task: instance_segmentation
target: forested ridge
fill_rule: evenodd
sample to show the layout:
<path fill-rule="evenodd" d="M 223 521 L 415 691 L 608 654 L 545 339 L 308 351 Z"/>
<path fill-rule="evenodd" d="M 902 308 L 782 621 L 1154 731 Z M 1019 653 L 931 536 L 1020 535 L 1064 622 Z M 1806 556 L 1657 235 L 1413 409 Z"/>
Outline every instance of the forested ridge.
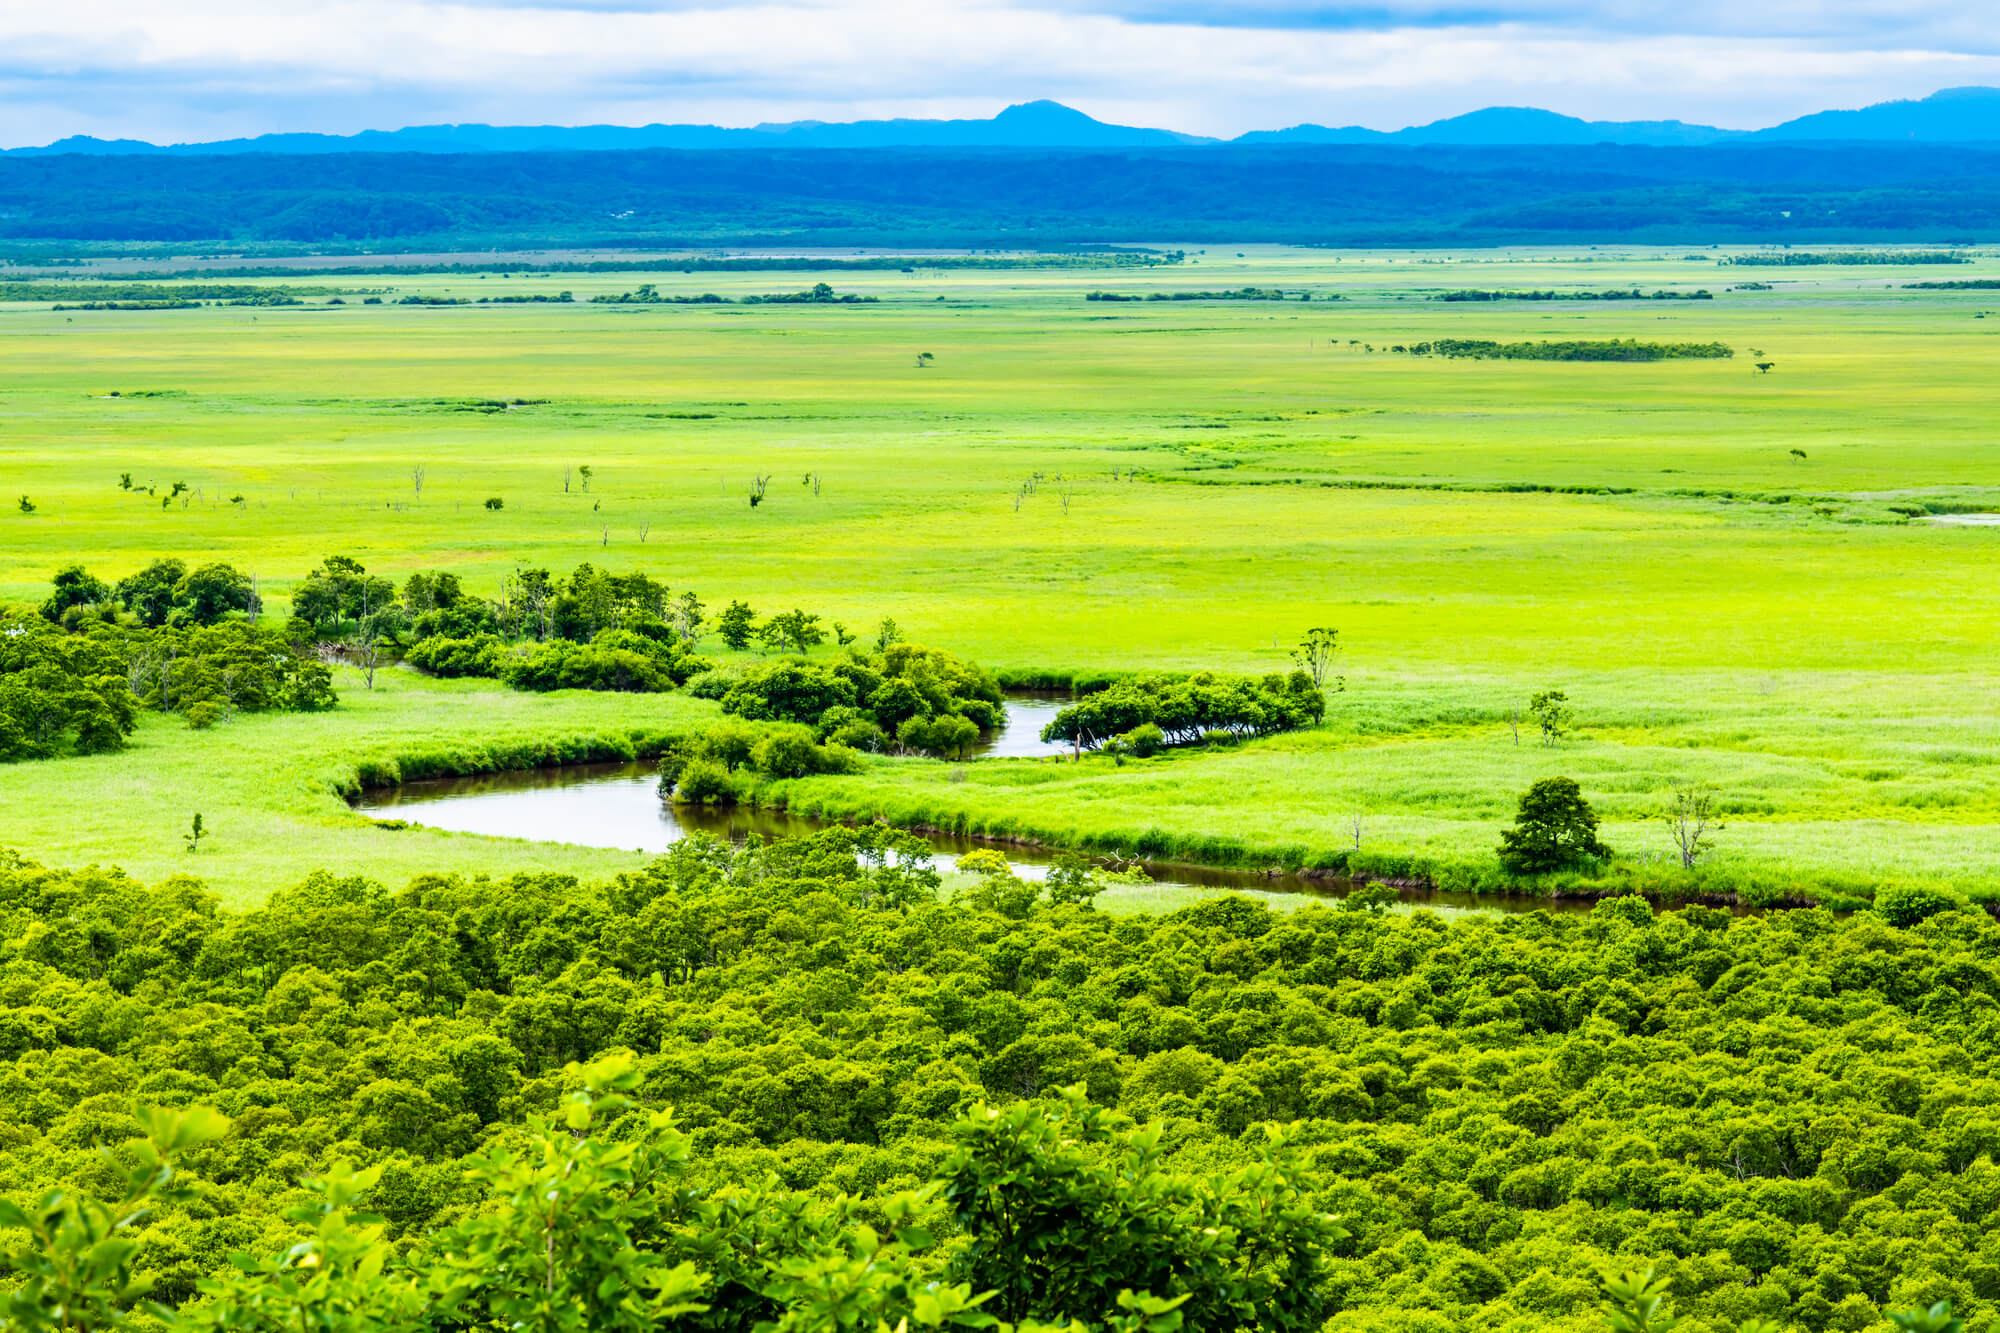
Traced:
<path fill-rule="evenodd" d="M 432 245 L 541 241 L 589 244 L 819 243 L 1006 246 L 1091 244 L 1112 236 L 1169 235 L 1203 243 L 1488 244 L 1535 238 L 1677 242 L 1912 239 L 1947 242 L 1991 233 L 2000 214 L 2000 154 L 1982 146 L 1864 145 L 1426 147 L 1280 146 L 1155 150 L 661 150 L 450 155 L 381 153 L 199 157 L 0 157 L 0 240 L 87 243 L 232 241 L 277 246 L 421 238 Z"/>
<path fill-rule="evenodd" d="M 395 889 L 323 873 L 275 896 L 263 908 L 227 912 L 192 875 L 143 886 L 113 871 L 0 862 L 0 1194 L 31 1211 L 10 1215 L 12 1320 L 42 1293 L 34 1200 L 63 1181 L 116 1197 L 121 1178 L 97 1152 L 148 1130 L 177 1145 L 183 1172 L 135 1228 L 153 1300 L 193 1312 L 233 1252 L 264 1259 L 208 1293 L 227 1327 L 299 1327 L 312 1283 L 361 1274 L 367 1319 L 313 1306 L 311 1328 L 976 1326 L 979 1317 L 1123 1320 L 1122 1328 L 1599 1329 L 1598 1283 L 1605 1270 L 1657 1267 L 1690 1329 L 1735 1329 L 1746 1319 L 1809 1330 L 1882 1327 L 1880 1311 L 1949 1300 L 1989 1319 L 2000 1300 L 1999 929 L 1984 913 L 1919 892 L 1842 919 L 1824 911 L 1662 913 L 1617 897 L 1584 917 L 1408 915 L 1381 911 L 1386 892 L 1279 914 L 1239 897 L 1151 919 L 1096 911 L 1091 876 L 1072 863 L 1045 887 L 1014 881 L 995 860 L 973 888 L 943 901 L 921 849 L 902 834 L 840 829 L 740 850 L 699 838 L 639 871 L 593 885 L 557 876 L 423 877 Z M 140 1118 L 135 1105 L 218 1108 L 230 1125 Z M 356 1258 L 355 1207 L 386 1218 L 378 1255 Z M 561 1221 L 535 1231 L 536 1190 L 571 1199 Z M 617 1271 L 551 1312 L 560 1280 Z"/>

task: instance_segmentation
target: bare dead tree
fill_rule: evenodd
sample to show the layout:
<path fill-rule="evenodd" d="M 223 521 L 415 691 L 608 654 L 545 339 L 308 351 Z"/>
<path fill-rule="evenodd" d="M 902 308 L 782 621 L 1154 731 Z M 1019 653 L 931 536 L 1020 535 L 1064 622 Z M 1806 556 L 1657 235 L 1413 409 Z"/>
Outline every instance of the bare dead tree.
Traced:
<path fill-rule="evenodd" d="M 1703 854 L 1712 849 L 1711 831 L 1726 827 L 1717 822 L 1717 796 L 1712 788 L 1691 784 L 1675 783 L 1663 818 L 1674 839 L 1684 868 L 1692 869 Z"/>
<path fill-rule="evenodd" d="M 1057 479 L 1056 494 L 1063 516 L 1068 516 L 1074 495 L 1073 483 L 1066 478 L 1059 475 Z"/>
<path fill-rule="evenodd" d="M 563 491 L 565 494 L 569 493 L 571 488 L 572 470 L 571 466 L 566 465 L 563 470 Z"/>
<path fill-rule="evenodd" d="M 1351 818 L 1352 849 L 1358 851 L 1362 848 L 1363 820 L 1361 813 L 1354 813 Z"/>
<path fill-rule="evenodd" d="M 1508 719 L 1512 735 L 1513 743 L 1517 748 L 1520 743 L 1520 726 L 1521 714 L 1518 705 L 1510 714 Z"/>
<path fill-rule="evenodd" d="M 416 496 L 420 498 L 426 478 L 426 468 L 420 464 L 411 468 L 411 475 L 413 483 L 413 490 Z"/>
<path fill-rule="evenodd" d="M 136 640 L 128 656 L 127 670 L 129 691 L 136 698 L 143 698 L 148 692 L 154 678 L 160 673 L 165 659 L 164 650 L 154 644 Z"/>
<path fill-rule="evenodd" d="M 812 474 L 812 490 L 815 497 L 819 497 L 821 493 L 822 483 L 822 476 L 816 472 Z"/>
<path fill-rule="evenodd" d="M 639 536 L 639 540 L 643 545 L 646 541 L 650 530 L 650 521 L 642 523 Z"/>
<path fill-rule="evenodd" d="M 601 546 L 608 546 L 608 525 L 601 526 Z"/>
<path fill-rule="evenodd" d="M 345 656 L 346 662 L 361 672 L 367 689 L 372 690 L 376 671 L 383 658 L 383 641 L 371 617 L 363 617 L 355 633 L 345 644 L 336 646 L 336 654 Z"/>
<path fill-rule="evenodd" d="M 771 477 L 767 474 L 754 474 L 752 489 L 749 494 L 749 503 L 752 508 L 757 507 L 763 500 Z"/>

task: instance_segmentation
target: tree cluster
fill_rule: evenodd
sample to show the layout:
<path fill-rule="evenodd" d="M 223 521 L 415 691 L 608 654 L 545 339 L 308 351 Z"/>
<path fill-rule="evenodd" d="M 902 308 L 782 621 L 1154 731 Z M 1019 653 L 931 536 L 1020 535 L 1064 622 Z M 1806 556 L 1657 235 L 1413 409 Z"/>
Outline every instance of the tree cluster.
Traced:
<path fill-rule="evenodd" d="M 1247 287 L 1239 289 L 1216 291 L 1212 290 L 1158 291 L 1140 295 L 1124 294 L 1107 291 L 1092 291 L 1086 294 L 1085 300 L 1095 302 L 1226 301 L 1282 301 L 1289 298 L 1283 289 Z M 1315 298 L 1308 292 L 1300 292 L 1298 300 L 1309 301 Z M 1322 294 L 1321 300 L 1340 300 L 1339 294 Z"/>
<path fill-rule="evenodd" d="M 107 752 L 123 748 L 144 709 L 180 714 L 195 729 L 226 721 L 240 712 L 325 710 L 337 702 L 327 665 L 301 651 L 282 634 L 231 616 L 204 623 L 205 605 L 198 591 L 191 601 L 171 603 L 172 590 L 188 582 L 162 580 L 140 585 L 136 603 L 148 614 L 172 606 L 161 618 L 170 623 L 149 629 L 138 612 L 124 611 L 103 619 L 96 604 L 74 603 L 59 614 L 67 629 L 46 619 L 53 606 L 45 603 L 42 617 L 0 618 L 0 761 Z M 83 585 L 81 579 L 59 576 L 54 604 Z"/>
<path fill-rule="evenodd" d="M 1418 356 L 1436 355 L 1448 358 L 1494 359 L 1581 362 L 1653 362 L 1671 359 L 1724 359 L 1734 357 L 1734 350 L 1724 343 L 1654 343 L 1630 339 L 1521 342 L 1452 338 L 1418 343 L 1394 349 Z"/>
<path fill-rule="evenodd" d="M 405 661 L 434 675 L 495 677 L 518 689 L 541 691 L 575 688 L 643 692 L 665 692 L 711 666 L 692 651 L 704 624 L 705 605 L 692 591 L 673 598 L 667 586 L 640 572 L 619 575 L 584 563 L 564 579 L 542 569 L 520 569 L 509 577 L 499 597 L 487 602 L 469 596 L 451 572 L 411 574 L 399 596 L 394 622 L 406 640 Z M 396 592 L 385 579 L 377 592 Z M 361 614 L 359 603 L 342 603 Z"/>
<path fill-rule="evenodd" d="M 641 284 L 636 290 L 612 295 L 601 295 L 590 298 L 592 303 L 613 304 L 680 304 L 703 305 L 736 304 L 845 304 L 878 303 L 880 297 L 851 293 L 837 294 L 830 284 L 821 281 L 808 290 L 792 293 L 754 294 L 732 299 L 711 292 L 694 295 L 679 295 L 663 293 L 652 283 Z"/>
<path fill-rule="evenodd" d="M 1598 1275 L 1649 1263 L 1672 1288 L 1687 1333 L 1721 1333 L 1753 1319 L 1812 1332 L 1879 1327 L 1878 1310 L 1944 1302 L 1986 1319 L 2000 1299 L 1999 925 L 1946 900 L 1900 899 L 1844 919 L 1816 909 L 1749 918 L 1614 898 L 1586 916 L 1385 914 L 1379 897 L 1281 914 L 1229 897 L 1160 917 L 1116 917 L 998 871 L 947 903 L 918 843 L 872 827 L 738 849 L 700 839 L 605 885 L 533 873 L 498 881 L 428 874 L 397 891 L 318 873 L 252 912 L 228 912 L 190 878 L 148 888 L 112 872 L 0 862 L 0 1187 L 6 1197 L 13 1319 L 91 1266 L 44 1264 L 77 1191 L 121 1189 L 98 1149 L 205 1119 L 134 1115 L 135 1104 L 217 1108 L 230 1122 L 172 1148 L 192 1186 L 107 1238 L 160 1303 L 219 1328 L 377 1329 L 508 1322 L 531 1328 L 865 1328 L 954 1322 L 916 1314 L 919 1290 L 1001 1319 L 1075 1318 L 1103 1328 L 1157 1300 L 1200 1329 L 1599 1330 Z M 303 1321 L 288 1301 L 330 1272 L 367 1272 L 347 1298 L 410 1301 L 377 1323 Z M 349 1231 L 388 1246 L 372 1267 L 339 1268 Z M 464 1307 L 444 1304 L 450 1271 L 470 1284 Z M 810 1303 L 838 1292 L 845 1320 Z M 360 1188 L 379 1224 L 354 1220 Z"/>
<path fill-rule="evenodd" d="M 1001 687 L 985 669 L 940 650 L 896 641 L 875 654 L 850 648 L 846 658 L 824 664 L 789 659 L 738 672 L 717 672 L 689 684 L 695 694 L 720 699 L 724 714 L 755 720 L 801 723 L 812 727 L 820 739 L 857 750 L 914 752 L 961 758 L 982 732 L 997 725 L 1004 714 Z"/>
<path fill-rule="evenodd" d="M 1628 289 L 1561 291 L 1551 289 L 1531 290 L 1494 290 L 1466 289 L 1443 292 L 1432 296 L 1432 300 L 1451 303 L 1511 301 L 1537 302 L 1564 301 L 1602 302 L 1651 300 L 1656 301 L 1690 300 L 1694 301 L 1713 300 L 1713 294 L 1705 289 L 1686 291 L 1657 289 L 1649 294 L 1636 287 Z"/>
<path fill-rule="evenodd" d="M 1062 741 L 1085 749 L 1098 749 L 1147 725 L 1158 729 L 1168 745 L 1184 745 L 1215 737 L 1233 739 L 1303 729 L 1318 725 L 1325 715 L 1325 694 L 1308 669 L 1297 669 L 1289 673 L 1250 677 L 1207 672 L 1188 674 L 1151 674 L 1124 679 L 1087 695 L 1060 711 L 1041 733 L 1043 741 Z"/>
<path fill-rule="evenodd" d="M 182 628 L 215 625 L 227 619 L 253 618 L 261 607 L 253 579 L 224 563 L 212 563 L 191 569 L 183 561 L 170 558 L 158 560 L 114 585 L 91 574 L 79 564 L 67 565 L 52 578 L 52 594 L 39 607 L 45 619 L 74 630 L 95 623 Z"/>

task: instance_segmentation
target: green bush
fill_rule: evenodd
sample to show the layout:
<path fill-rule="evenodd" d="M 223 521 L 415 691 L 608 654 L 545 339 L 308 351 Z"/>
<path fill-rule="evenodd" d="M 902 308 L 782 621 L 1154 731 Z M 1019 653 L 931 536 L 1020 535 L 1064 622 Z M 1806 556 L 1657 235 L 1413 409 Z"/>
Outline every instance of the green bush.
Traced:
<path fill-rule="evenodd" d="M 736 790 L 728 768 L 714 758 L 702 757 L 688 761 L 680 770 L 671 796 L 676 802 L 700 805 L 730 805 L 736 802 Z"/>
<path fill-rule="evenodd" d="M 1964 906 L 1963 899 L 1936 887 L 1892 885 L 1879 889 L 1874 896 L 1873 909 L 1894 927 L 1909 927 L 1940 913 L 1955 910 Z"/>
<path fill-rule="evenodd" d="M 1122 738 L 1132 755 L 1141 758 L 1148 758 L 1158 753 L 1165 745 L 1165 734 L 1156 724 L 1147 722 L 1126 732 Z"/>
<path fill-rule="evenodd" d="M 757 743 L 752 754 L 752 764 L 759 771 L 773 778 L 794 778 L 808 776 L 821 771 L 822 751 L 809 730 L 794 727 L 776 729 Z"/>

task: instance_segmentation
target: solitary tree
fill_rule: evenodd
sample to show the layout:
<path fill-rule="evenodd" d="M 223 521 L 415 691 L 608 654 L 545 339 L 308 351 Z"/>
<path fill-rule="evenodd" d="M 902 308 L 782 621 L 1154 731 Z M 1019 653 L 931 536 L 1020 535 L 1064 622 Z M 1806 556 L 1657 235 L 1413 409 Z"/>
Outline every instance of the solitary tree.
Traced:
<path fill-rule="evenodd" d="M 1573 715 L 1566 701 L 1566 694 L 1562 691 L 1545 691 L 1532 695 L 1528 709 L 1540 728 L 1545 747 L 1554 748 L 1568 731 Z"/>
<path fill-rule="evenodd" d="M 878 652 L 886 652 L 889 647 L 903 641 L 904 637 L 894 618 L 884 617 L 878 628 L 875 644 Z"/>
<path fill-rule="evenodd" d="M 754 474 L 752 488 L 749 494 L 749 503 L 752 508 L 757 507 L 763 501 L 771 477 L 766 474 Z"/>
<path fill-rule="evenodd" d="M 1684 868 L 1693 868 L 1700 857 L 1711 848 L 1710 830 L 1724 827 L 1715 821 L 1717 813 L 1717 794 L 1709 787 L 1676 783 L 1672 789 L 1668 805 L 1663 817 L 1673 836 Z"/>
<path fill-rule="evenodd" d="M 202 815 L 197 811 L 193 816 L 189 831 L 183 835 L 186 849 L 190 853 L 197 852 L 200 841 L 208 834 Z"/>
<path fill-rule="evenodd" d="M 717 624 L 717 632 L 729 648 L 739 651 L 747 649 L 751 641 L 755 613 L 747 603 L 737 600 L 731 602 L 719 616 Z"/>
<path fill-rule="evenodd" d="M 37 507 L 28 495 L 23 494 L 18 501 L 20 511 L 24 514 L 31 514 L 35 512 Z"/>
<path fill-rule="evenodd" d="M 1584 861 L 1610 855 L 1610 850 L 1597 839 L 1598 818 L 1573 778 L 1553 777 L 1535 782 L 1521 798 L 1514 827 L 1503 831 L 1498 855 L 1503 868 L 1513 874 L 1540 874 L 1567 868 Z"/>
<path fill-rule="evenodd" d="M 1344 678 L 1328 675 L 1338 650 L 1338 630 L 1330 627 L 1314 627 L 1308 631 L 1291 655 L 1296 664 L 1309 673 L 1316 688 L 1338 693 L 1344 690 Z"/>
<path fill-rule="evenodd" d="M 593 469 L 588 465 L 580 465 L 577 470 L 582 490 L 588 493 L 593 476 Z"/>

